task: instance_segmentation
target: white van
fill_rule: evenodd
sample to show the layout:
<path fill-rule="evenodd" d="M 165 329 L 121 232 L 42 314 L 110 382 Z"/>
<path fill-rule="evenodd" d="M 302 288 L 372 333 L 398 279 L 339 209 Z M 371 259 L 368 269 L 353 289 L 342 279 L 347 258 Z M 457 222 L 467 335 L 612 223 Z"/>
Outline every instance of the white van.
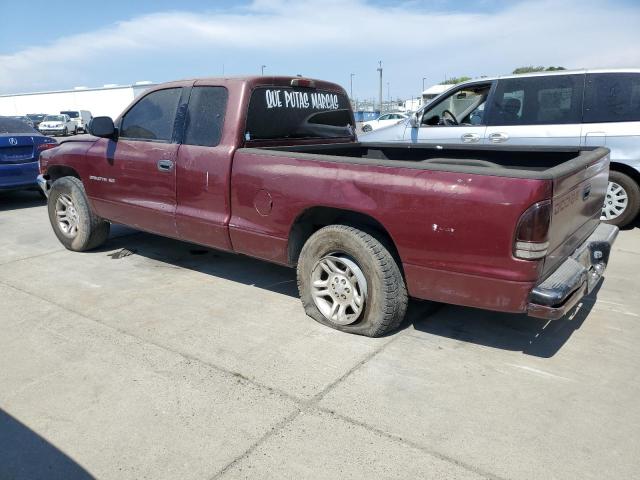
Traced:
<path fill-rule="evenodd" d="M 65 114 L 69 116 L 76 125 L 75 130 L 71 133 L 77 134 L 81 132 L 88 133 L 87 126 L 92 119 L 93 118 L 91 112 L 86 110 L 68 110 L 66 111 L 61 111 L 60 114 Z"/>
<path fill-rule="evenodd" d="M 622 227 L 632 222 L 640 211 L 640 68 L 546 72 L 481 79 L 461 83 L 441 94 L 405 121 L 398 124 L 358 136 L 362 142 L 409 142 L 439 144 L 502 144 L 510 146 L 605 146 L 611 150 L 610 183 L 602 213 L 602 220 Z"/>

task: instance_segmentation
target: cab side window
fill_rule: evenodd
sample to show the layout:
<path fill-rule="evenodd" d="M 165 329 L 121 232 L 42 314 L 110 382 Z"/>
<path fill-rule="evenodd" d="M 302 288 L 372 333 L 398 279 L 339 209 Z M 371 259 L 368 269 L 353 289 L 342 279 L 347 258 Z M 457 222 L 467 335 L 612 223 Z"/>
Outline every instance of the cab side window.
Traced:
<path fill-rule="evenodd" d="M 605 73 L 601 74 L 588 74 L 585 95 L 584 123 L 640 121 L 640 74 L 626 73 Z"/>
<path fill-rule="evenodd" d="M 175 120 L 182 89 L 178 88 L 172 88 L 152 92 L 141 99 L 127 112 L 123 118 L 120 129 L 120 137 L 130 139 L 156 141 L 170 142 L 173 136 Z"/>
<path fill-rule="evenodd" d="M 185 133 L 183 143 L 191 145 L 204 146 L 212 147 L 218 145 L 220 141 L 225 115 L 228 93 L 226 88 L 222 87 L 193 87 L 191 94 L 187 113 Z"/>
<path fill-rule="evenodd" d="M 499 81 L 491 105 L 491 110 L 488 121 L 488 125 L 533 125 L 581 123 L 582 102 L 584 75 L 554 75 L 548 76 L 503 79 Z"/>

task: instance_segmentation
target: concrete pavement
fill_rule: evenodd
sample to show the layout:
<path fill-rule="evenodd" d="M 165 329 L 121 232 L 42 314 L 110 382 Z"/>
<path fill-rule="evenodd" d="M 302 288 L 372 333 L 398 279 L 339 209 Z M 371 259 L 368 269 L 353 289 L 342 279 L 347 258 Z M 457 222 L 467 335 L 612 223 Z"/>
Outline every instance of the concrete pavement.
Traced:
<path fill-rule="evenodd" d="M 293 270 L 121 228 L 114 228 L 112 239 L 101 250 L 81 254 L 64 251 L 51 230 L 44 205 L 34 193 L 0 194 L 0 478 L 179 478 L 184 479 L 275 478 L 411 478 L 616 479 L 637 477 L 640 446 L 639 319 L 640 227 L 620 233 L 604 282 L 573 318 L 549 323 L 525 317 L 450 306 L 411 305 L 408 324 L 400 332 L 378 340 L 351 336 L 323 327 L 305 316 L 298 300 Z"/>

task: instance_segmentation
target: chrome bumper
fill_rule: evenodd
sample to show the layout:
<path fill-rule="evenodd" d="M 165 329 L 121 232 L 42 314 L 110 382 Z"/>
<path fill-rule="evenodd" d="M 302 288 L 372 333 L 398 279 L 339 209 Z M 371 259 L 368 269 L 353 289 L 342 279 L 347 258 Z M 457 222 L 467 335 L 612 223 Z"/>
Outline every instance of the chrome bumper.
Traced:
<path fill-rule="evenodd" d="M 45 179 L 43 175 L 38 175 L 37 178 L 37 183 L 47 198 L 48 198 L 49 194 L 50 186 L 48 180 Z"/>
<path fill-rule="evenodd" d="M 587 240 L 577 248 L 571 256 L 566 260 L 544 281 L 532 289 L 527 308 L 528 315 L 535 317 L 553 320 L 561 318 L 575 306 L 581 299 L 595 288 L 606 269 L 611 249 L 619 230 L 616 226 L 605 224 L 600 224 Z"/>

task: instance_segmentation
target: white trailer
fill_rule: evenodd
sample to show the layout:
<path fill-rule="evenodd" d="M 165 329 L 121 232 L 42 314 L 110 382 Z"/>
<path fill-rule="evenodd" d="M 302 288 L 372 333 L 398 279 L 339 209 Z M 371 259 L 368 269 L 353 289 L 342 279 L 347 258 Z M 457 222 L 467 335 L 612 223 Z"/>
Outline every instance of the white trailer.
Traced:
<path fill-rule="evenodd" d="M 89 110 L 93 116 L 108 116 L 115 118 L 138 96 L 154 84 L 150 82 L 138 82 L 132 85 L 107 85 L 97 88 L 88 88 L 80 87 L 70 90 L 0 95 L 0 116 L 8 116 L 32 114 L 56 114 L 64 110 Z"/>

